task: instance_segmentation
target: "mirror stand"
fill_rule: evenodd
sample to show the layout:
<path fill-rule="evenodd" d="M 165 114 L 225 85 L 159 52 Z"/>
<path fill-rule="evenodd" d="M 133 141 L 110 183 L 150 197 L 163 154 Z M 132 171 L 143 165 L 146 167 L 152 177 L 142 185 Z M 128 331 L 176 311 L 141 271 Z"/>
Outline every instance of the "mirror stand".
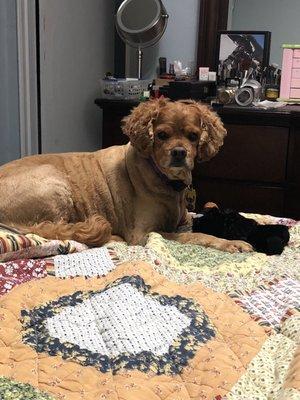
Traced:
<path fill-rule="evenodd" d="M 142 66 L 143 56 L 143 52 L 141 48 L 140 47 L 137 49 L 138 57 L 138 78 L 139 80 L 142 79 Z"/>
<path fill-rule="evenodd" d="M 123 41 L 133 47 L 137 49 L 138 71 L 138 79 L 142 80 L 142 67 L 143 55 L 142 48 L 149 47 L 157 43 L 160 39 L 165 31 L 168 20 L 168 15 L 165 8 L 162 3 L 162 0 L 135 0 L 124 0 L 118 8 L 115 20 L 117 31 Z"/>

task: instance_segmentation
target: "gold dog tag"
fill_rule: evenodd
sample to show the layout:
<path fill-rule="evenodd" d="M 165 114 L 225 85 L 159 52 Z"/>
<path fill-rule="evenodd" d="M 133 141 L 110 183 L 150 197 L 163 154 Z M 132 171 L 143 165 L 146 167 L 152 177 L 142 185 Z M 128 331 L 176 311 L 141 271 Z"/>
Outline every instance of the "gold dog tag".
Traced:
<path fill-rule="evenodd" d="M 191 212 L 195 210 L 196 202 L 196 192 L 194 188 L 190 185 L 186 190 L 185 196 L 186 202 L 186 204 L 187 210 Z"/>

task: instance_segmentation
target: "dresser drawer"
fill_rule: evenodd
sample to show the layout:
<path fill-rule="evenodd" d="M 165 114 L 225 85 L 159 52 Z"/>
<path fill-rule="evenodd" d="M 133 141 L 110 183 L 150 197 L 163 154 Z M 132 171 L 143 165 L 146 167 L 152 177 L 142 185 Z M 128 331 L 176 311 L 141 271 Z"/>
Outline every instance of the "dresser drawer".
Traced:
<path fill-rule="evenodd" d="M 295 49 L 293 53 L 293 57 L 296 58 L 300 58 L 300 49 Z"/>
<path fill-rule="evenodd" d="M 300 68 L 300 58 L 293 58 L 293 68 Z"/>
<path fill-rule="evenodd" d="M 297 78 L 291 80 L 291 88 L 300 88 L 300 78 L 296 79 Z"/>
<path fill-rule="evenodd" d="M 300 89 L 291 89 L 290 92 L 290 98 L 295 99 L 299 99 L 300 97 Z"/>
<path fill-rule="evenodd" d="M 296 69 L 292 69 L 292 78 L 300 78 L 300 68 Z"/>
<path fill-rule="evenodd" d="M 269 214 L 280 216 L 284 216 L 284 191 L 282 188 L 257 186 L 253 185 L 248 185 L 241 183 L 232 183 L 215 180 L 209 181 L 198 179 L 194 179 L 194 187 L 197 193 L 197 198 L 196 211 L 198 212 L 202 209 L 204 204 L 209 201 L 215 202 L 220 208 L 230 208 L 239 211 Z"/>
<path fill-rule="evenodd" d="M 300 201 L 299 203 L 300 195 L 300 186 L 297 186 L 289 188 L 286 190 L 285 201 L 285 210 L 284 215 L 288 217 L 293 218 L 297 220 L 300 220 Z"/>
<path fill-rule="evenodd" d="M 225 124 L 228 133 L 223 146 L 218 154 L 211 160 L 196 167 L 196 175 L 214 178 L 234 179 L 246 181 L 269 182 L 275 182 L 279 183 L 284 181 L 286 176 L 286 163 L 288 143 L 289 128 L 285 127 Z"/>

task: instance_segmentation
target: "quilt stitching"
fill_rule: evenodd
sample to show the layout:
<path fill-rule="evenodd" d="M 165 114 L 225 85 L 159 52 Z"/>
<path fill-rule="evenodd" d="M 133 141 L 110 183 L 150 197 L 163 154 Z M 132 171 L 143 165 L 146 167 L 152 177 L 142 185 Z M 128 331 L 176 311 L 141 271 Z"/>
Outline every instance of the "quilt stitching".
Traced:
<path fill-rule="evenodd" d="M 287 313 L 291 309 L 300 309 L 300 283 L 293 279 L 287 277 L 287 278 L 270 282 L 268 286 L 260 286 L 259 289 L 249 294 L 241 294 L 237 292 L 235 298 L 236 296 L 236 303 L 245 309 L 259 321 L 263 325 L 267 325 L 279 330 L 283 320 Z"/>
<path fill-rule="evenodd" d="M 224 258 L 222 263 L 221 254 L 190 246 L 185 247 L 165 241 L 157 234 L 150 234 L 147 247 L 133 246 L 112 243 L 106 246 L 113 268 L 107 272 L 92 271 L 88 265 L 61 278 L 48 276 L 44 280 L 27 282 L 4 294 L 0 299 L 0 374 L 19 382 L 28 382 L 54 396 L 56 400 L 91 399 L 113 400 L 145 397 L 149 398 L 194 400 L 223 399 L 238 400 L 295 399 L 299 397 L 300 376 L 297 367 L 299 361 L 294 352 L 299 336 L 299 315 L 297 311 L 299 295 L 300 224 L 293 221 L 283 220 L 279 222 L 274 218 L 274 223 L 290 224 L 291 242 L 281 256 L 261 257 L 255 254 Z M 72 355 L 64 358 L 59 354 L 51 355 L 47 352 L 37 352 L 35 347 L 22 342 L 22 327 L 19 317 L 20 310 L 31 312 L 39 309 L 38 317 L 42 317 L 44 308 L 64 297 L 72 298 L 77 293 L 75 305 L 56 306 L 58 311 L 51 317 L 44 315 L 47 324 L 51 319 L 55 328 L 51 336 L 64 343 L 76 342 L 76 335 L 65 337 L 55 330 L 61 324 L 67 332 L 66 320 L 71 316 L 76 307 L 82 306 L 81 320 L 89 311 L 97 324 L 98 303 L 103 303 L 103 297 L 98 297 L 99 286 L 107 292 L 109 299 L 113 299 L 114 292 L 126 306 L 122 290 L 134 286 L 126 282 L 119 283 L 122 278 L 143 276 L 146 282 L 151 282 L 151 295 L 145 294 L 158 302 L 155 291 L 160 291 L 158 295 L 174 299 L 180 292 L 183 299 L 192 300 L 197 308 L 208 315 L 215 336 L 198 346 L 195 353 L 178 373 L 172 373 L 168 365 L 161 375 L 153 364 L 144 372 L 138 368 L 128 369 L 124 363 L 114 373 L 111 364 L 106 373 L 83 363 L 84 359 L 75 362 Z M 40 246 L 42 255 L 72 252 L 69 244 L 46 250 L 47 244 L 30 248 L 3 254 L 0 257 L 16 257 L 20 254 L 37 254 Z M 170 328 L 174 326 L 173 336 L 167 338 L 165 333 L 156 341 L 159 348 L 160 340 L 177 340 L 184 328 L 184 319 L 176 325 L 175 319 L 171 319 Z M 10 284 L 16 270 L 8 263 L 2 280 Z M 140 349 L 135 343 L 132 350 L 125 347 L 121 350 L 133 358 Z M 195 283 L 187 288 L 176 286 L 174 280 L 180 283 Z M 161 357 L 154 347 L 149 346 L 150 352 L 157 357 Z M 128 301 L 128 308 L 140 312 L 139 308 Z M 113 325 L 110 312 L 106 312 L 108 325 Z M 221 292 L 217 295 L 205 287 L 209 286 Z M 136 261 L 142 259 L 152 266 L 147 267 Z M 166 281 L 153 270 L 169 278 L 173 283 Z M 134 261 L 125 267 L 119 264 L 128 260 Z M 116 352 L 106 353 L 107 357 L 116 358 Z M 139 303 L 138 297 L 129 290 L 129 294 Z M 260 216 L 262 222 L 270 223 L 270 219 Z M 41 333 L 35 324 L 35 338 Z M 205 266 L 206 256 L 213 264 Z M 229 294 L 237 304 L 228 302 Z M 134 323 L 129 330 L 139 330 Z M 248 304 L 248 308 L 240 302 L 241 298 Z M 40 400 L 35 393 L 31 399 Z M 47 259 L 48 272 L 52 267 Z M 94 303 L 89 300 L 93 292 Z M 268 326 L 259 328 L 257 323 Z M 197 286 L 200 280 L 204 285 Z M 185 350 L 192 351 L 188 345 Z M 162 324 L 158 318 L 158 327 Z M 177 363 L 175 358 L 170 363 Z M 28 389 L 28 400 L 31 393 Z M 81 247 L 73 245 L 77 250 Z M 151 343 L 155 343 L 155 336 Z"/>
<path fill-rule="evenodd" d="M 90 277 L 95 276 L 103 276 L 105 275 L 115 268 L 115 264 L 114 264 L 107 248 L 96 248 L 79 253 L 75 253 L 67 256 L 59 255 L 54 257 L 55 276 L 63 278 L 67 277 L 82 276 Z"/>
<path fill-rule="evenodd" d="M 63 359 L 71 359 L 81 364 L 94 366 L 104 372 L 111 370 L 115 373 L 121 368 L 136 369 L 146 372 L 151 370 L 157 374 L 177 374 L 187 363 L 189 359 L 193 357 L 198 346 L 202 345 L 215 336 L 215 331 L 205 313 L 191 299 L 187 299 L 180 296 L 171 297 L 160 295 L 156 293 L 150 293 L 150 287 L 138 276 L 128 276 L 116 281 L 100 291 L 76 292 L 69 296 L 62 296 L 57 300 L 31 310 L 22 310 L 23 325 L 24 329 L 23 342 L 35 348 L 37 352 L 47 352 L 51 355 L 60 354 Z M 124 283 L 131 285 L 145 296 L 150 296 L 162 306 L 175 308 L 180 311 L 189 323 L 182 326 L 176 338 L 170 340 L 170 332 L 164 331 L 170 341 L 161 355 L 154 351 L 144 350 L 135 354 L 124 351 L 119 354 L 112 352 L 95 352 L 94 343 L 91 347 L 94 351 L 83 348 L 76 344 L 61 340 L 53 335 L 60 330 L 61 337 L 61 327 L 56 329 L 50 326 L 50 334 L 49 329 L 49 318 L 53 318 L 61 312 L 63 308 L 70 306 L 74 307 L 78 304 L 82 304 L 84 300 L 93 300 L 96 296 Z M 122 315 L 115 316 L 118 324 L 123 324 Z M 145 333 L 142 328 L 138 333 L 145 341 Z M 157 334 L 163 333 L 157 326 Z M 173 330 L 174 326 L 170 325 L 169 329 Z M 135 336 L 133 331 L 131 341 Z M 102 349 L 106 347 L 104 343 Z"/>

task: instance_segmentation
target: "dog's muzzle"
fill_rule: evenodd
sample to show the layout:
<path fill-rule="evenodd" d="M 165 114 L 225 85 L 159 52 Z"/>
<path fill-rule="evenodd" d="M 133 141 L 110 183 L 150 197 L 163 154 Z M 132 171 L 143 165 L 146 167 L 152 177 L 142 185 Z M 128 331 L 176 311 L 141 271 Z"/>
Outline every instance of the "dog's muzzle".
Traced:
<path fill-rule="evenodd" d="M 186 155 L 187 157 L 187 152 L 185 148 L 183 147 L 176 147 L 171 150 L 171 166 L 174 167 L 180 167 L 184 165 L 185 165 Z"/>

